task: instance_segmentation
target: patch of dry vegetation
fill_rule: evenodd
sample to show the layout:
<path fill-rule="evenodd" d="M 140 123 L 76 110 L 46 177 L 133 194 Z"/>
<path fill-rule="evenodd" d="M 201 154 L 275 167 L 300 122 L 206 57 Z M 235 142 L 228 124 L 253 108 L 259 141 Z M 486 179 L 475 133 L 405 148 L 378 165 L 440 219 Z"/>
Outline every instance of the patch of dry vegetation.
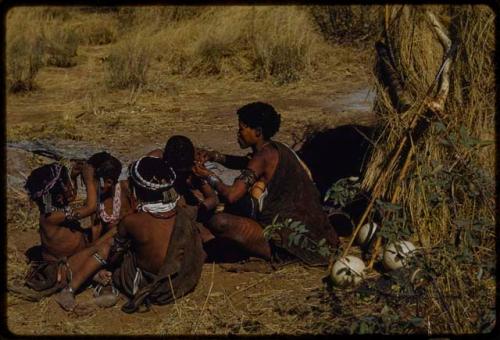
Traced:
<path fill-rule="evenodd" d="M 189 6 L 150 6 L 146 7 L 123 7 L 90 11 L 86 8 L 45 7 L 12 9 L 8 25 L 11 33 L 7 43 L 9 60 L 21 60 L 23 56 L 33 55 L 28 66 L 8 66 L 14 87 L 31 89 L 36 75 L 42 64 L 35 59 L 42 57 L 46 65 L 60 67 L 75 66 L 78 46 L 116 43 L 104 59 L 106 63 L 106 82 L 109 88 L 135 88 L 156 82 L 163 82 L 174 74 L 186 77 L 199 77 L 238 78 L 257 81 L 270 80 L 278 86 L 320 76 L 330 63 L 338 63 L 340 58 L 350 56 L 350 51 L 344 51 L 327 43 L 324 37 L 333 32 L 321 33 L 316 23 L 322 20 L 312 14 L 308 7 L 298 6 L 235 6 L 227 7 Z M 30 24 L 32 31 L 16 27 L 28 24 L 22 19 L 28 15 L 33 18 Z M 22 41 L 23 48 L 17 47 L 16 39 Z M 20 85 L 16 83 L 27 83 L 24 87 Z M 41 37 L 37 38 L 38 30 Z"/>
<path fill-rule="evenodd" d="M 430 118 L 432 123 L 420 139 L 410 141 L 415 154 L 410 165 L 409 175 L 398 179 L 402 167 L 394 169 L 387 183 L 384 200 L 389 201 L 396 190 L 400 189 L 400 198 L 384 223 L 385 232 L 403 237 L 403 231 L 412 232 L 412 238 L 423 247 L 423 257 L 419 264 L 432 279 L 421 300 L 420 317 L 429 320 L 429 333 L 473 333 L 491 330 L 495 305 L 495 221 L 494 208 L 495 196 L 494 173 L 494 85 L 494 13 L 486 6 L 389 6 L 388 11 L 388 31 L 384 44 L 388 46 L 404 87 L 410 108 L 400 113 L 381 82 L 378 88 L 378 112 L 384 124 L 364 180 L 365 189 L 373 188 L 380 177 L 385 165 L 401 142 L 414 118 L 425 113 L 426 107 L 423 103 L 432 84 L 435 88 L 434 80 L 444 56 L 443 48 L 433 33 L 426 10 L 433 11 L 445 25 L 451 40 L 460 42 L 457 55 L 451 67 L 450 90 L 442 114 Z"/>
<path fill-rule="evenodd" d="M 324 38 L 330 41 L 346 44 L 365 46 L 369 48 L 375 39 L 379 36 L 382 31 L 382 7 L 378 5 L 367 6 L 365 5 L 339 5 L 331 6 L 317 5 L 311 7 L 310 11 L 315 20 L 315 23 L 319 28 Z"/>
<path fill-rule="evenodd" d="M 44 48 L 43 37 L 39 29 L 40 21 L 33 17 L 30 9 L 26 8 L 18 8 L 8 12 L 6 20 L 7 24 L 6 35 L 6 69 L 7 73 L 6 86 L 9 91 L 16 92 L 33 90 L 35 87 L 35 78 L 39 70 L 43 65 L 43 52 Z"/>

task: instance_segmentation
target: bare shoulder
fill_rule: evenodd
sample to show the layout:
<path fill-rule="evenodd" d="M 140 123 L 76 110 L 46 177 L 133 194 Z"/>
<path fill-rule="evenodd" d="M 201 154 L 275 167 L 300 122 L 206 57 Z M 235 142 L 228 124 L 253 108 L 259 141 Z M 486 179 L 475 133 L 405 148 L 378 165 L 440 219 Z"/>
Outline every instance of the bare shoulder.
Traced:
<path fill-rule="evenodd" d="M 253 155 L 252 160 L 254 160 L 258 162 L 268 162 L 277 159 L 278 155 L 278 150 L 270 144 L 268 144 L 258 151 Z"/>
<path fill-rule="evenodd" d="M 120 182 L 119 180 L 120 187 L 123 192 L 129 193 L 130 189 L 129 191 L 129 184 L 128 180 L 121 180 Z"/>

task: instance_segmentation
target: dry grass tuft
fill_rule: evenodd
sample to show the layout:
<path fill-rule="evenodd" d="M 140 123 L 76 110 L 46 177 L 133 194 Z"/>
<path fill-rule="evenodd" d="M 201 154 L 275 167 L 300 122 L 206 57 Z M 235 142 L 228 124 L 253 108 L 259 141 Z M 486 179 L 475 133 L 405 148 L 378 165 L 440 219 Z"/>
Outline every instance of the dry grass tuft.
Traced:
<path fill-rule="evenodd" d="M 118 22 L 115 16 L 99 13 L 90 13 L 85 15 L 79 15 L 80 21 L 77 23 L 73 24 L 73 28 L 78 35 L 81 43 L 89 45 L 103 45 L 116 42 L 118 35 Z"/>
<path fill-rule="evenodd" d="M 144 85 L 147 81 L 147 74 L 150 66 L 153 50 L 151 41 L 144 32 L 143 32 L 123 38 L 118 44 L 117 42 L 108 58 L 106 66 L 106 81 L 109 87 L 121 89 L 126 88 L 136 88 Z"/>
<path fill-rule="evenodd" d="M 77 65 L 74 57 L 76 56 L 79 43 L 79 36 L 72 28 L 57 21 L 53 21 L 47 25 L 44 31 L 46 61 L 46 65 L 60 67 L 69 67 Z"/>
<path fill-rule="evenodd" d="M 28 91 L 35 88 L 35 78 L 43 63 L 44 40 L 38 26 L 40 23 L 36 18 L 31 9 L 21 7 L 12 9 L 8 12 L 7 17 L 6 43 L 7 47 L 6 52 L 7 79 L 6 83 L 8 91 L 15 92 Z"/>
<path fill-rule="evenodd" d="M 311 13 L 320 31 L 327 40 L 340 43 L 359 45 L 367 45 L 372 42 L 382 31 L 382 7 L 377 5 L 372 6 L 358 5 L 339 5 L 331 6 L 317 5 L 311 7 Z"/>

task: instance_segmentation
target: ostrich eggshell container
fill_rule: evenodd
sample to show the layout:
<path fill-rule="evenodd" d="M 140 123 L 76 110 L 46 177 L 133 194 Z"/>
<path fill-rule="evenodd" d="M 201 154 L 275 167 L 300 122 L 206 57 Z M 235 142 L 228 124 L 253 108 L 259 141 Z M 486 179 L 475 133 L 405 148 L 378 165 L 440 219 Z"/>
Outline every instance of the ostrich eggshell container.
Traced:
<path fill-rule="evenodd" d="M 411 253 L 416 249 L 414 245 L 409 241 L 400 241 L 395 243 L 389 243 L 386 247 L 384 251 L 383 258 L 383 263 L 384 267 L 388 270 L 394 270 L 403 267 L 406 263 L 407 256 L 411 256 Z M 396 247 L 397 244 L 400 247 Z"/>
<path fill-rule="evenodd" d="M 332 268 L 331 277 L 335 285 L 343 287 L 354 286 L 360 283 L 364 277 L 365 273 L 364 272 L 366 267 L 364 263 L 360 258 L 353 256 L 347 256 L 340 259 L 335 262 Z"/>

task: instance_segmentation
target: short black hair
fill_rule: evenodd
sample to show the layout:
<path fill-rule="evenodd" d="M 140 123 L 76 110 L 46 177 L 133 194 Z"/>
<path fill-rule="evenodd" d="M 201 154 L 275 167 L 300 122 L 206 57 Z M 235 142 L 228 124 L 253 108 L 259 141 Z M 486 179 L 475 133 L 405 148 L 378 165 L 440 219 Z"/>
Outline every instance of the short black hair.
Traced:
<path fill-rule="evenodd" d="M 117 182 L 122 170 L 122 165 L 120 161 L 116 158 L 107 152 L 100 152 L 93 155 L 89 158 L 87 162 L 93 166 L 95 170 L 95 175 L 97 178 L 110 179 L 115 183 Z"/>
<path fill-rule="evenodd" d="M 176 135 L 169 138 L 166 144 L 163 155 L 163 160 L 169 164 L 175 171 L 183 171 L 190 170 L 194 163 L 194 159 L 195 151 L 194 146 L 192 142 L 188 137 L 180 135 Z"/>
<path fill-rule="evenodd" d="M 275 135 L 278 130 L 280 129 L 281 117 L 271 105 L 263 102 L 254 102 L 245 105 L 236 111 L 241 122 L 253 129 L 261 128 L 265 140 L 268 139 Z"/>
<path fill-rule="evenodd" d="M 138 199 L 143 202 L 153 202 L 163 200 L 163 191 L 167 190 L 169 189 L 157 190 L 148 189 L 139 184 L 137 180 L 137 175 L 139 175 L 143 180 L 158 185 L 170 182 L 175 178 L 175 174 L 171 168 L 162 159 L 155 157 L 150 157 L 146 156 L 131 164 L 129 170 L 132 184 L 135 190 L 135 193 Z M 138 161 L 137 174 L 134 169 Z"/>
<path fill-rule="evenodd" d="M 52 199 L 52 204 L 57 207 L 62 208 L 55 199 L 56 195 L 64 193 L 64 187 L 63 185 L 69 181 L 69 176 L 68 169 L 64 166 L 56 162 L 44 165 L 33 170 L 28 177 L 24 186 L 31 200 L 35 202 L 41 212 L 45 210 L 45 207 L 43 203 L 43 195 L 47 192 L 49 193 Z M 60 174 L 58 171 L 60 168 Z"/>

